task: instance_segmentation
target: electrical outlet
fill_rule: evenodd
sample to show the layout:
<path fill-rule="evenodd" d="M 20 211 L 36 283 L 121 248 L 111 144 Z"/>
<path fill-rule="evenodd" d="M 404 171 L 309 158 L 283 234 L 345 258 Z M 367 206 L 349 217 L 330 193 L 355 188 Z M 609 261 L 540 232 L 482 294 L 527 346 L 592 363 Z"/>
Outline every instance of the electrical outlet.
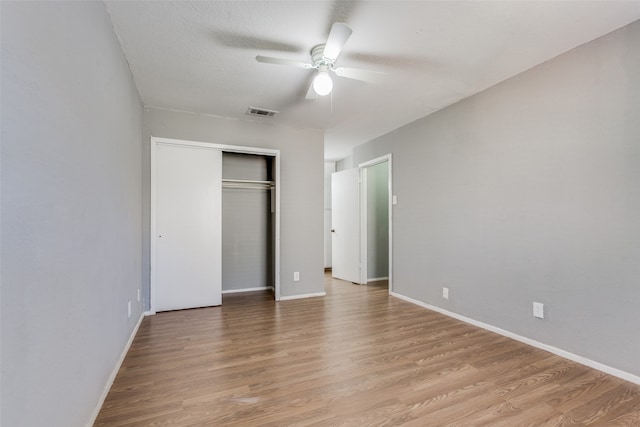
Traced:
<path fill-rule="evenodd" d="M 444 287 L 442 289 L 442 297 L 445 299 L 449 299 L 449 289 L 450 288 Z"/>
<path fill-rule="evenodd" d="M 294 272 L 293 274 L 293 278 L 294 282 L 296 282 L 300 280 L 300 273 L 298 272 Z"/>
<path fill-rule="evenodd" d="M 543 319 L 544 317 L 544 305 L 543 303 L 533 302 L 533 316 L 537 318 Z"/>
<path fill-rule="evenodd" d="M 132 317 L 131 316 L 131 302 L 129 299 L 127 309 L 128 314 L 128 318 Z"/>
<path fill-rule="evenodd" d="M 141 292 L 139 288 L 137 290 L 137 301 L 140 302 L 141 298 Z"/>

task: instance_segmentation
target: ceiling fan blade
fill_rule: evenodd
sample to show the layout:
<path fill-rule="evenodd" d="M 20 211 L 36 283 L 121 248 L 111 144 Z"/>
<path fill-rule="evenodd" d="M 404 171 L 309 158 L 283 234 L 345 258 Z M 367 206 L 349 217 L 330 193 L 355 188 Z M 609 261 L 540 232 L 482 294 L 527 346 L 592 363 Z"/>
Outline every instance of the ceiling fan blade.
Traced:
<path fill-rule="evenodd" d="M 352 68 L 346 67 L 340 67 L 332 69 L 337 76 L 358 80 L 370 83 L 378 83 L 382 82 L 385 76 L 385 73 L 373 71 Z"/>
<path fill-rule="evenodd" d="M 258 62 L 274 64 L 282 65 L 291 66 L 304 69 L 312 69 L 313 65 L 309 63 L 280 58 L 267 57 L 259 55 L 255 57 Z"/>
<path fill-rule="evenodd" d="M 342 50 L 343 47 L 352 33 L 352 29 L 343 23 L 336 22 L 332 26 L 329 36 L 324 49 L 323 56 L 332 62 L 336 60 Z"/>
<path fill-rule="evenodd" d="M 305 98 L 307 100 L 313 100 L 317 99 L 317 95 L 313 87 L 313 85 L 314 79 L 311 79 L 311 83 L 310 84 L 307 92 Z"/>

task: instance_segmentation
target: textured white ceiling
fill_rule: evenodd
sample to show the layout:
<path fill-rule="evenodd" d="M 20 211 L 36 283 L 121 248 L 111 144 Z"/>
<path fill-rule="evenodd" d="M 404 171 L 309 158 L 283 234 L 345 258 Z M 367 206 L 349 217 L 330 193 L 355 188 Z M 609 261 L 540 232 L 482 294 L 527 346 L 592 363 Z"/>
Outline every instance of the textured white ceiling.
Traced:
<path fill-rule="evenodd" d="M 267 120 L 288 126 L 325 130 L 325 158 L 334 160 L 349 156 L 351 148 L 431 113 L 640 18 L 640 1 L 273 1 L 107 1 L 106 4 L 145 106 L 251 120 Z M 376 85 L 335 77 L 333 94 L 313 101 L 304 100 L 313 71 L 256 62 L 255 55 L 263 55 L 309 62 L 309 49 L 325 41 L 333 22 L 346 22 L 354 31 L 335 65 L 386 72 L 385 81 Z M 249 105 L 280 111 L 275 118 L 255 118 L 244 115 Z"/>

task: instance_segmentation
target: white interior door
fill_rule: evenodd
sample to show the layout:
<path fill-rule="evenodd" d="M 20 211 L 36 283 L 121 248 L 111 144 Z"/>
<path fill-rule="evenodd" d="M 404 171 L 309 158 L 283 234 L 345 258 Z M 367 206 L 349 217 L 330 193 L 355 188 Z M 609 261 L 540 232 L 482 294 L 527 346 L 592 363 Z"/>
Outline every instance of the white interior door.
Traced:
<path fill-rule="evenodd" d="M 220 150 L 201 146 L 179 145 L 157 143 L 155 162 L 155 271 L 155 302 L 154 311 L 160 311 L 221 305 L 221 236 L 222 154 Z"/>
<path fill-rule="evenodd" d="M 333 173 L 331 182 L 332 196 L 332 276 L 341 279 L 361 284 L 360 273 L 360 212 L 359 169 L 356 168 Z"/>

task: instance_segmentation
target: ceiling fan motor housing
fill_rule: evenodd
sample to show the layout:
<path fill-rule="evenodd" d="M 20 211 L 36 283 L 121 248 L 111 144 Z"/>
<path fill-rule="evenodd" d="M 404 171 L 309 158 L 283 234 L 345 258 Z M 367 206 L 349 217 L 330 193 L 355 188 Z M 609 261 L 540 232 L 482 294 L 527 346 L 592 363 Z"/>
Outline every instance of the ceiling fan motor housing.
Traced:
<path fill-rule="evenodd" d="M 312 48 L 310 52 L 314 68 L 318 68 L 323 65 L 329 68 L 333 68 L 333 61 L 324 57 L 323 52 L 324 54 L 325 44 L 321 44 Z"/>

